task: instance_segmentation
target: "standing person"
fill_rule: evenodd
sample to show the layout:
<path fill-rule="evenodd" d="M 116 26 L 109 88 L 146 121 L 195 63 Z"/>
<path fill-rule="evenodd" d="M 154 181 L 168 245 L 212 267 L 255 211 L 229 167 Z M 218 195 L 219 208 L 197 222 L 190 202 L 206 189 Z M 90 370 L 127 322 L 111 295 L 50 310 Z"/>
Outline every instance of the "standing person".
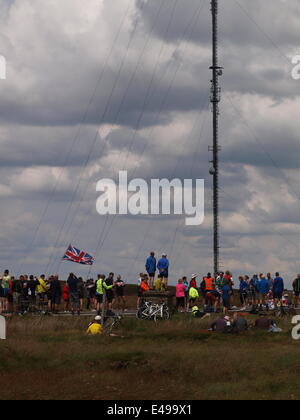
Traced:
<path fill-rule="evenodd" d="M 191 308 L 196 305 L 195 304 L 197 300 L 198 298 L 199 300 L 199 293 L 197 289 L 193 287 L 190 287 L 189 292 L 189 307 Z"/>
<path fill-rule="evenodd" d="M 224 315 L 226 315 L 228 310 L 230 309 L 231 305 L 230 299 L 231 297 L 231 287 L 228 285 L 230 284 L 225 284 L 222 289 L 223 310 Z"/>
<path fill-rule="evenodd" d="M 96 308 L 95 299 L 96 291 L 96 287 L 95 283 L 93 279 L 88 279 L 86 284 L 87 302 L 87 311 L 89 311 L 92 306 L 92 310 L 95 310 Z"/>
<path fill-rule="evenodd" d="M 144 274 L 142 273 L 141 272 L 138 280 L 137 289 L 137 309 L 139 309 L 141 305 L 142 292 L 141 288 L 141 284 L 144 277 Z"/>
<path fill-rule="evenodd" d="M 125 283 L 122 279 L 121 275 L 118 275 L 117 278 L 115 285 L 116 289 L 116 294 L 118 306 L 121 307 L 123 312 L 126 310 L 126 306 L 125 289 Z"/>
<path fill-rule="evenodd" d="M 98 315 L 101 315 L 102 310 L 103 306 L 103 302 L 104 298 L 103 297 L 105 292 L 107 298 L 108 293 L 113 290 L 114 285 L 112 281 L 112 284 L 107 284 L 108 280 L 105 280 L 105 276 L 104 274 L 100 274 L 99 276 L 98 274 L 98 279 L 96 285 L 96 293 L 97 303 L 98 301 L 97 307 Z M 113 301 L 110 298 L 111 302 Z M 111 283 L 111 281 L 108 282 Z"/>
<path fill-rule="evenodd" d="M 193 274 L 190 282 L 190 287 L 193 287 L 197 289 L 197 281 L 196 281 L 198 276 L 195 274 Z"/>
<path fill-rule="evenodd" d="M 32 275 L 30 275 L 29 279 L 29 283 L 28 283 L 30 299 L 32 304 L 35 304 L 36 302 L 36 291 L 37 287 L 39 284 L 38 280 Z"/>
<path fill-rule="evenodd" d="M 259 295 L 259 299 L 257 302 L 260 306 L 260 310 L 264 309 L 263 308 L 263 304 L 266 304 L 268 310 L 267 297 L 268 299 L 269 287 L 269 283 L 267 279 L 261 274 L 259 275 L 258 289 Z"/>
<path fill-rule="evenodd" d="M 97 312 L 99 316 L 101 315 L 102 311 L 103 300 L 104 290 L 105 275 L 103 275 L 99 274 L 96 283 L 96 290 L 97 308 Z"/>
<path fill-rule="evenodd" d="M 217 291 L 221 294 L 222 289 L 226 280 L 224 278 L 224 272 L 221 272 L 217 273 L 215 281 L 215 287 Z"/>
<path fill-rule="evenodd" d="M 1 286 L 0 287 L 2 287 L 1 295 L 2 305 L 2 311 L 4 312 L 8 312 L 8 298 L 9 288 L 11 280 L 11 277 L 9 273 L 9 270 L 5 270 L 4 274 L 2 278 Z"/>
<path fill-rule="evenodd" d="M 61 302 L 61 284 L 58 276 L 54 276 L 52 279 L 50 286 L 51 296 L 51 308 L 52 312 L 57 313 L 58 313 L 59 309 L 59 306 Z"/>
<path fill-rule="evenodd" d="M 162 258 L 158 261 L 157 267 L 158 269 L 164 285 L 166 290 L 168 286 L 169 270 L 169 261 L 167 257 L 167 254 L 163 253 L 165 254 L 162 254 Z"/>
<path fill-rule="evenodd" d="M 273 294 L 275 301 L 275 306 L 277 307 L 279 303 L 282 304 L 282 298 L 284 290 L 284 281 L 278 272 L 276 272 L 274 280 L 273 289 Z"/>
<path fill-rule="evenodd" d="M 271 273 L 267 273 L 266 278 L 269 284 L 269 291 L 272 291 L 273 289 L 274 281 L 272 277 L 271 278 Z"/>
<path fill-rule="evenodd" d="M 78 289 L 78 285 L 79 279 L 73 274 L 75 273 L 70 273 L 67 283 L 69 288 L 70 294 L 70 303 L 72 315 L 74 315 L 75 311 L 77 311 L 77 314 L 80 315 L 80 303 Z"/>
<path fill-rule="evenodd" d="M 4 313 L 5 311 L 5 295 L 3 286 L 2 281 L 3 283 L 3 279 L 0 279 L 0 313 Z"/>
<path fill-rule="evenodd" d="M 20 311 L 22 314 L 27 313 L 28 309 L 28 282 L 27 280 L 28 276 L 21 275 L 20 278 L 20 284 L 21 288 L 20 297 Z"/>
<path fill-rule="evenodd" d="M 80 309 L 81 311 L 83 310 L 83 306 L 85 295 L 85 287 L 84 282 L 82 277 L 81 276 L 78 280 L 78 292 L 80 305 Z"/>
<path fill-rule="evenodd" d="M 248 286 L 247 291 L 247 296 L 246 303 L 248 307 L 251 303 L 251 299 L 250 284 L 250 277 L 247 275 L 244 276 L 244 281 L 246 282 Z"/>
<path fill-rule="evenodd" d="M 189 284 L 186 276 L 185 275 L 182 279 L 183 283 L 185 287 L 185 310 L 187 313 L 189 306 Z"/>
<path fill-rule="evenodd" d="M 252 303 L 253 307 L 256 305 L 258 290 L 258 284 L 259 280 L 258 279 L 258 275 L 256 274 L 254 274 L 251 280 L 250 279 L 249 287 L 251 298 Z"/>
<path fill-rule="evenodd" d="M 208 273 L 204 280 L 205 282 L 205 292 L 207 293 L 215 290 L 215 284 L 214 280 L 211 275 L 211 273 Z"/>
<path fill-rule="evenodd" d="M 39 300 L 39 305 L 41 306 L 45 304 L 45 300 L 47 291 L 47 285 L 44 274 L 42 274 L 38 280 L 38 282 L 37 289 L 36 289 Z"/>
<path fill-rule="evenodd" d="M 151 252 L 149 257 L 147 258 L 145 266 L 147 272 L 149 276 L 149 285 L 152 290 L 154 287 L 154 283 L 155 275 L 157 268 L 157 264 L 154 252 Z"/>
<path fill-rule="evenodd" d="M 64 307 L 64 311 L 66 314 L 69 310 L 70 294 L 70 292 L 69 287 L 67 283 L 65 283 L 63 289 L 63 295 Z"/>
<path fill-rule="evenodd" d="M 241 304 L 243 309 L 245 309 L 246 304 L 248 295 L 249 287 L 249 286 L 244 277 L 242 276 L 239 277 L 240 287 L 239 286 L 240 294 L 240 298 Z"/>
<path fill-rule="evenodd" d="M 111 315 L 113 314 L 112 312 L 112 308 L 114 301 L 115 297 L 114 290 L 113 291 L 115 284 L 114 277 L 114 273 L 111 272 L 108 277 L 105 281 L 105 283 L 107 287 L 106 291 L 107 305 L 110 316 Z"/>
<path fill-rule="evenodd" d="M 15 279 L 14 277 L 11 277 L 11 280 L 9 284 L 9 290 L 7 295 L 8 309 L 8 313 L 13 314 L 14 310 L 14 292 L 13 287 Z"/>
<path fill-rule="evenodd" d="M 300 305 L 300 274 L 298 274 L 296 279 L 293 282 L 293 289 L 295 298 L 294 303 L 294 304 L 296 308 Z"/>
<path fill-rule="evenodd" d="M 184 284 L 182 279 L 179 279 L 176 288 L 176 309 L 178 312 L 179 308 L 181 308 L 181 312 L 184 312 L 185 310 L 185 294 L 186 288 Z"/>

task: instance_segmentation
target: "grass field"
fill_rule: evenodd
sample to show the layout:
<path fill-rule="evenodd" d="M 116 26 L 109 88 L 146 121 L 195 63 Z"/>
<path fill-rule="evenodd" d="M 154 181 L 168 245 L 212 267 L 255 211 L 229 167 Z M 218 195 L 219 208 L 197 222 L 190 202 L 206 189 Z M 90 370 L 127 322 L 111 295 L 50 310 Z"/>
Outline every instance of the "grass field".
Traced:
<path fill-rule="evenodd" d="M 218 335 L 206 332 L 211 320 L 193 320 L 187 314 L 159 324 L 129 318 L 124 320 L 121 327 L 116 333 L 125 338 L 108 336 L 90 337 L 84 335 L 88 320 L 84 318 L 27 317 L 21 318 L 16 317 L 8 320 L 8 340 L 0 342 L 0 399 L 153 399 L 157 400 L 206 399 L 300 399 L 300 342 L 291 339 L 291 324 L 289 320 L 278 322 L 285 332 L 275 335 L 258 331 L 251 331 L 242 335 Z"/>

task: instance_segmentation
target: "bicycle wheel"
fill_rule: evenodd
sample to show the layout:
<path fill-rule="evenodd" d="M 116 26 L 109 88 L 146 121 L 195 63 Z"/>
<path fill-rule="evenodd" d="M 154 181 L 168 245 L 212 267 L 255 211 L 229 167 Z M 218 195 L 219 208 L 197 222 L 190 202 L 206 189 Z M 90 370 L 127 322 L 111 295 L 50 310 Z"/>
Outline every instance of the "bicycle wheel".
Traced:
<path fill-rule="evenodd" d="M 170 313 L 168 307 L 165 307 L 163 310 L 163 319 L 165 320 L 169 320 L 170 318 Z"/>

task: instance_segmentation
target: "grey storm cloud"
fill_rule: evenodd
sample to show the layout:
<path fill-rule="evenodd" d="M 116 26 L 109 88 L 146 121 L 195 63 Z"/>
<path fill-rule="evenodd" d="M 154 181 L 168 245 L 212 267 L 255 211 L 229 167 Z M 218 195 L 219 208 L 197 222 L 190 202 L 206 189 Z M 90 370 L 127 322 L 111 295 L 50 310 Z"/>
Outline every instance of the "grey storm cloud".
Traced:
<path fill-rule="evenodd" d="M 204 273 L 211 270 L 212 258 L 211 180 L 209 173 L 211 154 L 208 149 L 212 142 L 209 102 L 211 51 L 211 20 L 209 0 L 121 0 L 117 2 L 93 0 L 83 4 L 81 0 L 42 2 L 35 0 L 1 1 L 0 54 L 7 59 L 7 81 L 0 81 L 0 146 L 1 246 L 0 265 L 15 272 L 58 271 L 63 278 L 72 267 L 61 263 L 59 259 L 70 242 L 96 255 L 97 262 L 92 272 L 114 270 L 133 282 L 144 265 L 144 260 L 150 249 L 169 253 L 173 268 L 172 282 L 190 271 Z M 280 270 L 290 281 L 299 268 L 297 264 L 297 238 L 300 233 L 298 212 L 300 193 L 298 188 L 299 136 L 298 122 L 299 82 L 292 79 L 291 56 L 300 54 L 299 37 L 300 7 L 298 1 L 220 0 L 220 60 L 223 66 L 220 132 L 221 150 L 221 240 L 223 265 L 237 274 Z M 195 229 L 184 225 L 184 217 L 100 217 L 96 211 L 96 182 L 102 178 L 117 178 L 120 169 L 127 169 L 130 177 L 141 177 L 148 181 L 153 178 L 204 178 L 206 187 L 205 223 Z M 79 268 L 80 275 L 88 274 L 84 268 Z"/>

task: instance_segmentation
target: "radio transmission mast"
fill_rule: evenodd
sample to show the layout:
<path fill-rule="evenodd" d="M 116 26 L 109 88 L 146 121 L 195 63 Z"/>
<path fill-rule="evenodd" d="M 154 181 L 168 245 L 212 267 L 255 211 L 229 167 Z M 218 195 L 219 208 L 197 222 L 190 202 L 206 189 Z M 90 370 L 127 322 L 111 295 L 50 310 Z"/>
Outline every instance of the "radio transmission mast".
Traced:
<path fill-rule="evenodd" d="M 219 271 L 219 252 L 220 248 L 219 241 L 220 238 L 219 233 L 219 150 L 220 152 L 219 143 L 219 105 L 221 98 L 221 89 L 219 83 L 219 78 L 223 73 L 223 68 L 219 66 L 218 53 L 218 0 L 211 0 L 212 24 L 212 66 L 209 68 L 212 70 L 211 91 L 211 98 L 213 117 L 213 145 L 210 149 L 213 154 L 212 167 L 210 172 L 213 177 L 213 228 L 214 232 L 213 236 L 214 262 L 214 275 Z"/>

